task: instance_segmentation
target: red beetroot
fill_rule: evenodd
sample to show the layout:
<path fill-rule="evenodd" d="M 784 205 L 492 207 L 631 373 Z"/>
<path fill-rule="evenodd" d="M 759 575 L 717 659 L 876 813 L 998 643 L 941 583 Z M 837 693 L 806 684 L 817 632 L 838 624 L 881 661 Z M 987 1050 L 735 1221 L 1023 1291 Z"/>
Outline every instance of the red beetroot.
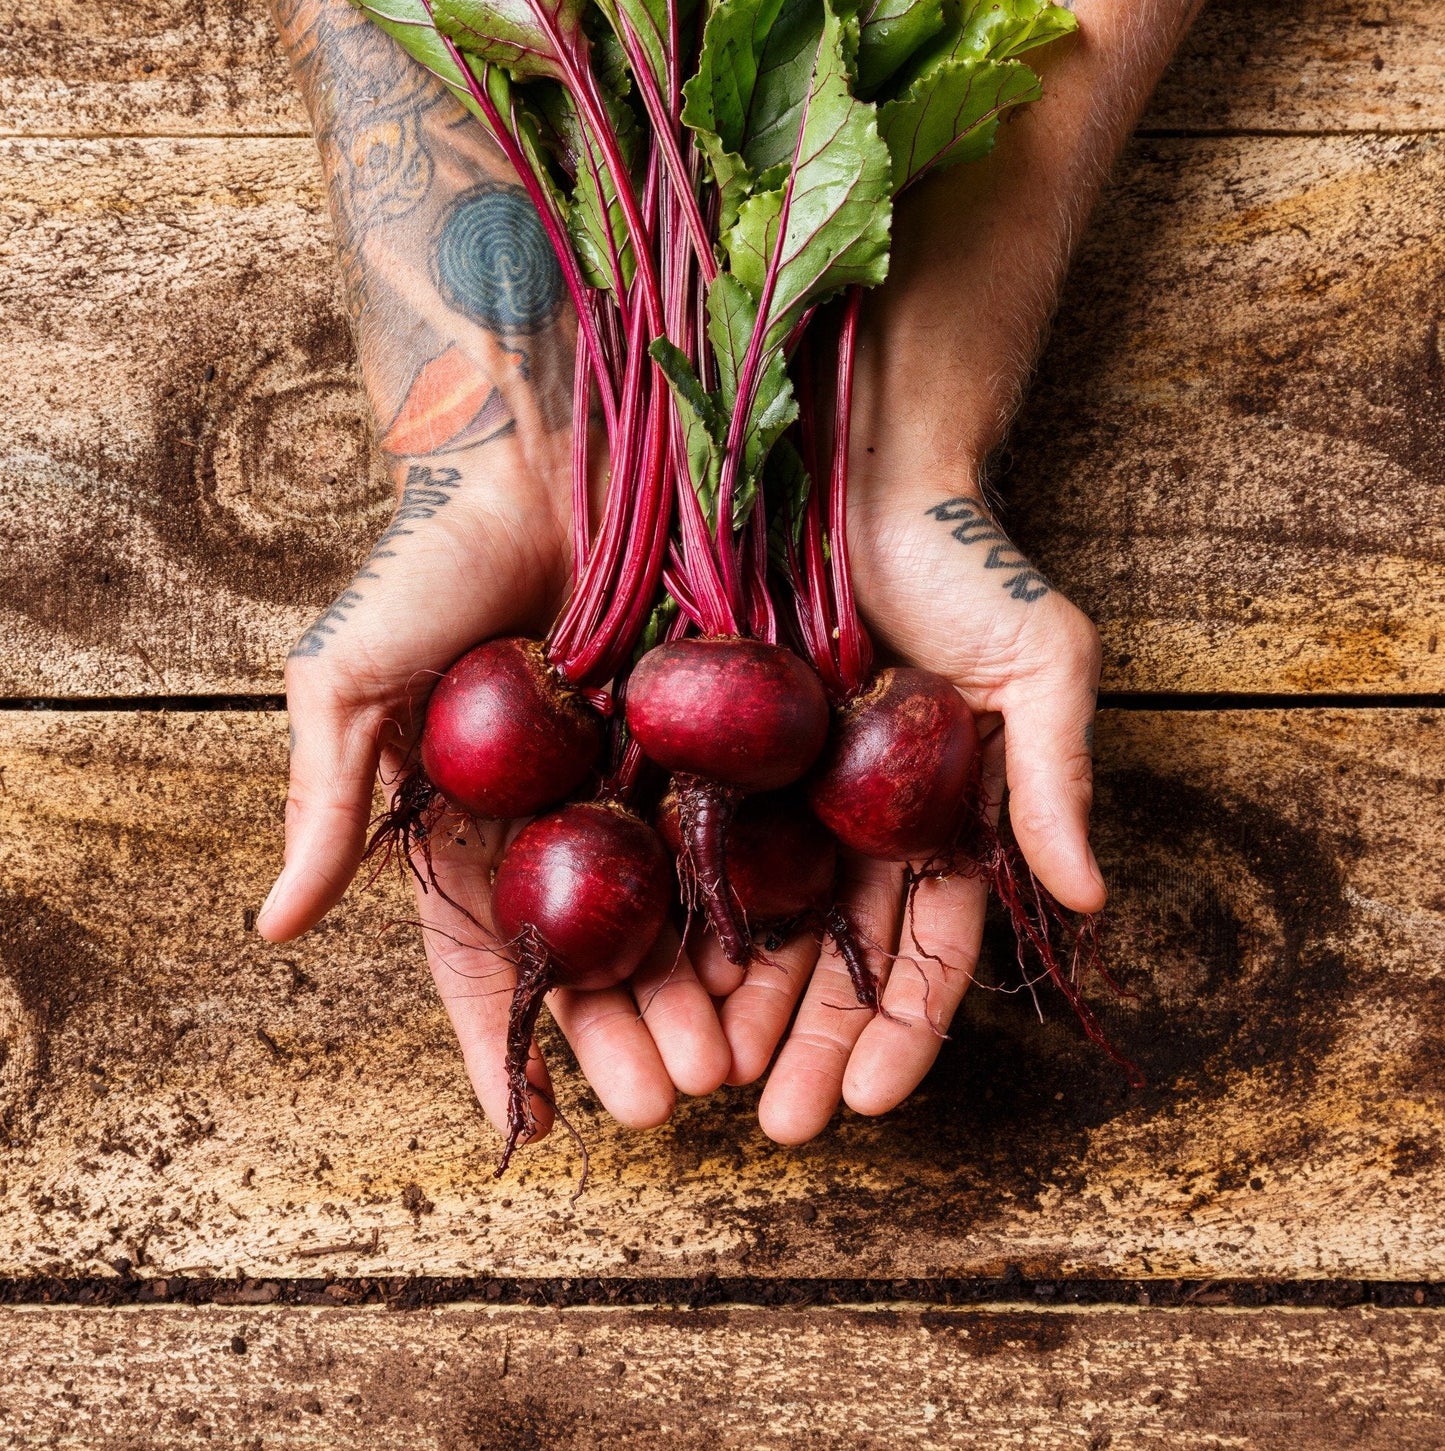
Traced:
<path fill-rule="evenodd" d="M 851 977 L 859 1004 L 876 1011 L 879 1005 L 878 982 L 868 967 L 848 915 L 833 901 L 837 872 L 837 844 L 795 789 L 745 798 L 723 834 L 723 863 L 698 862 L 688 848 L 695 835 L 682 830 L 688 806 L 686 793 L 674 788 L 663 800 L 657 819 L 658 834 L 675 857 L 685 903 L 719 909 L 722 921 L 709 919 L 729 959 L 744 966 L 753 957 L 753 932 L 760 928 L 784 933 L 811 920 L 832 938 Z M 731 891 L 707 893 L 704 879 L 720 875 Z"/>
<path fill-rule="evenodd" d="M 455 807 L 476 817 L 509 819 L 529 815 L 563 800 L 582 784 L 600 761 L 604 726 L 598 713 L 565 685 L 547 663 L 541 643 L 516 637 L 487 641 L 459 659 L 437 685 L 429 701 L 421 745 L 421 762 L 427 778 Z"/>
<path fill-rule="evenodd" d="M 623 808 L 608 802 L 571 804 L 530 822 L 510 844 L 495 875 L 493 905 L 498 928 L 513 948 L 518 962 L 518 980 L 510 1009 L 506 1061 L 509 1086 L 508 1139 L 498 1173 L 503 1172 L 518 1141 L 536 1128 L 525 1071 L 534 1030 L 545 992 L 556 986 L 593 991 L 615 986 L 633 973 L 653 944 L 665 920 L 671 884 L 666 853 L 655 831 Z"/>
<path fill-rule="evenodd" d="M 723 835 L 726 874 L 732 890 L 732 900 L 750 925 L 777 925 L 789 923 L 826 906 L 831 899 L 836 871 L 836 843 L 795 790 L 744 798 Z M 664 799 L 657 821 L 659 835 L 677 860 L 685 898 L 696 900 L 696 875 L 706 869 L 686 852 L 682 820 L 684 812 L 684 794 L 674 788 Z"/>
<path fill-rule="evenodd" d="M 953 686 L 935 674 L 912 667 L 880 670 L 869 687 L 836 711 L 828 747 L 805 786 L 813 811 L 846 847 L 883 860 L 927 860 L 947 851 L 955 844 L 968 807 L 978 748 L 977 730 L 971 713 Z"/>
<path fill-rule="evenodd" d="M 677 641 L 660 646 L 647 653 L 631 675 L 626 692 L 626 721 L 635 742 L 649 758 L 673 772 L 691 878 L 728 959 L 739 966 L 752 961 L 752 940 L 729 883 L 724 839 L 739 800 L 746 793 L 775 790 L 796 781 L 816 758 L 828 731 L 828 704 L 816 672 L 791 651 L 761 641 L 717 637 Z"/>
<path fill-rule="evenodd" d="M 821 751 L 828 729 L 828 704 L 816 672 L 793 652 L 776 645 L 734 637 L 681 640 L 654 648 L 639 662 L 628 683 L 626 711 L 627 726 L 643 752 L 658 765 L 747 792 L 776 790 L 800 778 Z"/>

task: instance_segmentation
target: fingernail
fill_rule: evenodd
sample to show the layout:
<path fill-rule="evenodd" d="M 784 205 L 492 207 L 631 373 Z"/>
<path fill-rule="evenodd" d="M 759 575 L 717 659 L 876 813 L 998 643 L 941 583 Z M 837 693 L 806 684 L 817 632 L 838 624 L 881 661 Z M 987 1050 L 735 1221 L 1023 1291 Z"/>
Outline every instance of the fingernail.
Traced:
<path fill-rule="evenodd" d="M 284 871 L 278 877 L 260 907 L 256 920 L 258 926 L 264 921 L 281 887 L 285 875 Z"/>

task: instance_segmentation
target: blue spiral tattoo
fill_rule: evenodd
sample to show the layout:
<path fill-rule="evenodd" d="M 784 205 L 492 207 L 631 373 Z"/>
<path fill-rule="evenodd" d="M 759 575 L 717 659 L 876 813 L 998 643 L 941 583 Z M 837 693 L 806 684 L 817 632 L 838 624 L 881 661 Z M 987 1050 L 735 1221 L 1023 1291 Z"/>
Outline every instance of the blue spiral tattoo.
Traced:
<path fill-rule="evenodd" d="M 533 333 L 547 323 L 558 308 L 563 289 L 560 269 L 536 212 L 522 188 L 489 186 L 476 187 L 457 198 L 442 222 L 434 251 L 437 285 L 451 306 L 498 334 Z"/>

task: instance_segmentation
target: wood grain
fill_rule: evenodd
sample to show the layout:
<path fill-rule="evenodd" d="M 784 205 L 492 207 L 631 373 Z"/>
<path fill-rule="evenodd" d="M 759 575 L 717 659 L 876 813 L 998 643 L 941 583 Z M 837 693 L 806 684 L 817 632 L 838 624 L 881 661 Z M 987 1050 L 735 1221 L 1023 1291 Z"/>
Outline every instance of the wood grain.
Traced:
<path fill-rule="evenodd" d="M 1020 540 L 1099 624 L 1105 640 L 1105 688 L 1191 691 L 1438 691 L 1445 687 L 1445 655 L 1437 649 L 1445 608 L 1445 533 L 1437 503 L 1445 476 L 1445 359 L 1438 304 L 1445 278 L 1445 152 L 1438 139 L 1137 142 L 1085 243 L 1040 374 L 1012 444 L 1013 470 L 1000 481 Z"/>
<path fill-rule="evenodd" d="M 303 134 L 307 121 L 279 53 L 263 0 L 232 0 L 226 4 L 173 0 L 76 6 L 61 0 L 17 0 L 0 28 L 0 134 Z M 1445 25 L 1431 0 L 1215 0 L 1197 23 L 1145 120 L 1145 126 L 1198 130 L 1373 131 L 1445 127 Z"/>
<path fill-rule="evenodd" d="M 0 215 L 6 232 L 0 348 L 11 361 L 0 384 L 0 499 L 7 547 L 0 558 L 0 691 L 10 696 L 277 690 L 286 650 L 361 559 L 388 513 L 388 490 L 373 456 L 347 328 L 339 302 L 318 167 L 309 141 L 0 143 Z"/>
<path fill-rule="evenodd" d="M 1445 20 L 1434 0 L 1211 0 L 1167 73 L 1142 123 L 1146 129 L 1181 129 L 1204 132 L 1253 131 L 1331 132 L 1416 131 L 1445 128 Z"/>
<path fill-rule="evenodd" d="M 1445 653 L 1436 649 L 1445 603 L 1445 529 L 1436 503 L 1445 477 L 1439 299 L 1445 280 L 1445 152 L 1435 140 L 1245 139 L 1137 142 L 1090 236 L 1002 486 L 1021 539 L 1100 624 L 1107 650 L 1106 689 L 1433 692 L 1445 689 Z M 0 142 L 0 214 L 8 228 L 0 348 L 14 363 L 0 381 L 0 492 L 7 546 L 0 554 L 0 693 L 16 697 L 278 690 L 284 652 L 362 557 L 387 513 L 334 291 L 324 212 L 309 141 Z"/>
<path fill-rule="evenodd" d="M 109 1274 L 122 1257 L 146 1274 L 317 1274 L 304 1248 L 378 1241 L 318 1262 L 344 1274 L 895 1276 L 999 1275 L 1013 1262 L 1030 1275 L 1429 1279 L 1441 1264 L 1445 1123 L 1445 905 L 1438 817 L 1445 774 L 1445 715 L 1425 711 L 1284 712 L 1106 714 L 1100 730 L 1099 851 L 1114 888 L 1112 957 L 1137 996 L 1112 1000 L 1095 988 L 1109 1032 L 1144 1064 L 1152 1086 L 1134 1094 L 1046 993 L 1041 1024 L 1026 996 L 974 989 L 937 1070 L 907 1107 L 878 1122 L 845 1114 L 820 1141 L 793 1151 L 768 1144 L 755 1126 L 753 1090 L 685 1103 L 665 1129 L 637 1135 L 610 1126 L 561 1056 L 562 1098 L 593 1148 L 593 1188 L 572 1206 L 576 1156 L 562 1137 L 526 1153 L 505 1181 L 492 1180 L 496 1141 L 479 1118 L 411 936 L 381 930 L 406 907 L 392 888 L 352 897 L 319 932 L 292 947 L 269 947 L 245 927 L 279 859 L 284 718 L 241 714 L 11 713 L 0 716 L 0 1123 L 0 1276 Z"/>
<path fill-rule="evenodd" d="M 1020 1310 L 544 1310 L 450 1307 L 401 1315 L 379 1310 L 227 1309 L 0 1311 L 0 1433 L 34 1444 L 159 1447 L 221 1444 L 393 1448 L 690 1448 L 957 1447 L 961 1448 L 1212 1447 L 1426 1451 L 1439 1445 L 1445 1324 L 1438 1312 Z"/>

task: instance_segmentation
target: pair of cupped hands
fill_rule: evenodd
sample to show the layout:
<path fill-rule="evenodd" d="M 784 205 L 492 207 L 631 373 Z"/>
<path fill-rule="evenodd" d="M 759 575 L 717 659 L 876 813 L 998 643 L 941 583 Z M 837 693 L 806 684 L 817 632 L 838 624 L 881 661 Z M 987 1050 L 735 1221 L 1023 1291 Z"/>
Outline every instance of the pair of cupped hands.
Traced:
<path fill-rule="evenodd" d="M 694 930 L 685 949 L 670 925 L 630 983 L 604 992 L 552 991 L 547 1004 L 602 1106 L 623 1125 L 641 1129 L 665 1122 L 678 1098 L 768 1078 L 758 1107 L 762 1129 L 778 1142 L 800 1143 L 823 1131 L 841 1101 L 860 1114 L 883 1114 L 904 1100 L 927 1074 L 974 972 L 983 930 L 987 885 L 966 875 L 922 882 L 908 911 L 902 864 L 843 856 L 839 900 L 856 925 L 882 986 L 882 1014 L 859 1008 L 844 963 L 807 930 L 743 971 L 727 962 L 713 939 Z M 567 434 L 512 435 L 428 464 L 459 471 L 445 508 L 417 511 L 363 570 L 315 652 L 293 654 L 285 673 L 292 739 L 284 869 L 260 913 L 258 929 L 273 942 L 303 934 L 335 906 L 357 874 L 373 813 L 374 781 L 396 779 L 416 735 L 431 682 L 472 645 L 503 634 L 544 635 L 569 589 L 571 560 L 570 443 Z M 989 550 L 960 544 L 942 501 L 976 494 L 976 476 L 930 480 L 914 469 L 911 448 L 873 448 L 856 434 L 849 518 L 857 596 L 881 655 L 936 671 L 954 683 L 980 721 L 987 793 L 996 802 L 1007 782 L 1013 831 L 1040 881 L 1069 908 L 1098 910 L 1106 891 L 1087 839 L 1091 786 L 1089 742 L 1099 667 L 1098 637 L 1085 617 L 1057 591 L 1010 591 Z M 492 931 L 489 877 L 517 823 L 453 821 L 430 842 L 439 891 L 417 892 L 426 955 L 480 1104 L 493 1125 L 506 1125 L 505 1037 L 514 971 Z M 540 1138 L 553 1125 L 553 1090 L 546 1063 L 535 1049 L 529 1066 Z"/>

